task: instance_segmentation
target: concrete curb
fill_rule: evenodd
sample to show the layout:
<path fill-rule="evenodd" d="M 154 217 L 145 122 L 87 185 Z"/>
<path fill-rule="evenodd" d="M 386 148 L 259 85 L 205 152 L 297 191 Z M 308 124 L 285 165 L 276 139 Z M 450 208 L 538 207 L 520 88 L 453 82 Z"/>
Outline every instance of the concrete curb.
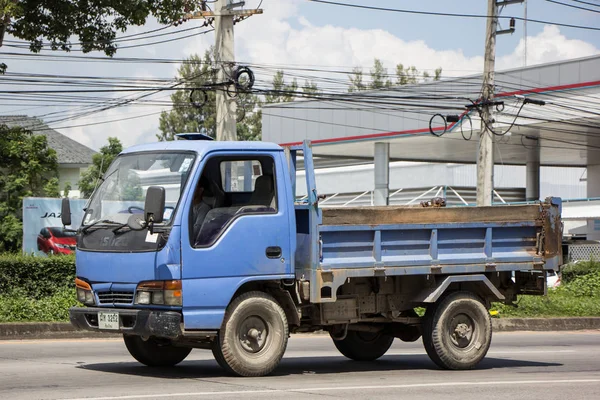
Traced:
<path fill-rule="evenodd" d="M 586 330 L 600 330 L 600 317 L 573 317 L 569 318 L 508 318 L 492 319 L 493 331 L 498 332 L 523 331 L 563 331 Z"/>
<path fill-rule="evenodd" d="M 78 330 L 69 323 L 0 323 L 0 340 L 46 339 L 100 338 L 119 337 L 119 334 L 98 333 L 87 331 Z M 516 318 L 494 319 L 492 321 L 493 331 L 498 332 L 527 331 L 565 331 L 588 330 L 600 330 L 600 317 L 574 317 L 572 318 Z M 316 334 L 324 333 L 326 332 L 316 332 Z"/>
<path fill-rule="evenodd" d="M 79 330 L 74 327 L 69 323 L 55 322 L 41 322 L 39 323 L 34 322 L 30 323 L 0 323 L 0 340 L 44 339 L 53 339 L 90 338 L 118 337 L 121 335 L 115 334 L 98 333 L 89 331 Z"/>

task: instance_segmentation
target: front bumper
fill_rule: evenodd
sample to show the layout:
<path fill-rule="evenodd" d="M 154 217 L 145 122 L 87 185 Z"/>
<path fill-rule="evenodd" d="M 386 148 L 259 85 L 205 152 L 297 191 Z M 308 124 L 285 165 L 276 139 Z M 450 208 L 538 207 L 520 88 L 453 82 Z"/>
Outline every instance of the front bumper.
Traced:
<path fill-rule="evenodd" d="M 182 332 L 181 327 L 182 317 L 181 313 L 172 311 L 141 310 L 131 309 L 103 308 L 87 307 L 74 307 L 69 309 L 69 315 L 71 324 L 75 327 L 80 329 L 100 332 L 113 333 L 117 332 L 147 337 L 156 337 L 172 339 L 176 339 L 182 337 Z M 119 329 L 113 329 L 107 330 L 98 328 L 98 312 L 115 312 L 119 314 Z"/>

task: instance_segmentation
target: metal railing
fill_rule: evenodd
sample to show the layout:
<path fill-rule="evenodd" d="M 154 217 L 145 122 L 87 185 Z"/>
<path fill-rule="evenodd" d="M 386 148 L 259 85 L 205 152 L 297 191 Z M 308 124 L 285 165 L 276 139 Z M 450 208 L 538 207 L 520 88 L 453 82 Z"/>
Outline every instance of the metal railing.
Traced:
<path fill-rule="evenodd" d="M 468 187 L 434 186 L 435 187 L 410 189 L 406 188 L 392 189 L 388 198 L 390 205 L 413 205 L 417 204 L 422 200 L 428 200 L 435 197 L 445 197 L 447 206 L 468 206 L 475 205 L 476 201 L 476 189 Z M 324 193 L 320 192 L 319 194 L 326 194 L 325 198 L 318 203 L 322 208 L 333 207 L 344 207 L 373 206 L 373 191 L 368 190 L 363 192 L 337 193 Z M 524 201 L 525 195 L 525 189 L 521 188 L 496 189 L 494 192 L 494 197 L 498 202 L 498 204 L 505 204 Z M 306 196 L 302 196 L 296 200 L 300 203 L 306 200 Z"/>

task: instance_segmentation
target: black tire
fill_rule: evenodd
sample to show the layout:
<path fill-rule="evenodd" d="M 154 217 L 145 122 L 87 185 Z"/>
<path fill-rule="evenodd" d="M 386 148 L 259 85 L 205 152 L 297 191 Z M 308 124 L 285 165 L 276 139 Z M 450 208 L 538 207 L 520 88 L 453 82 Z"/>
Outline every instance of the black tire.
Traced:
<path fill-rule="evenodd" d="M 455 292 L 442 299 L 439 303 L 429 307 L 426 313 L 423 328 L 423 341 L 426 351 L 430 358 L 435 364 L 444 369 L 459 370 L 473 369 L 485 356 L 491 344 L 492 327 L 489 313 L 480 298 L 469 292 Z"/>
<path fill-rule="evenodd" d="M 346 337 L 341 340 L 333 340 L 335 347 L 339 350 L 341 354 L 350 359 L 357 361 L 373 361 L 383 356 L 389 349 L 393 343 L 394 337 L 383 333 L 378 333 L 355 331 L 348 331 Z"/>
<path fill-rule="evenodd" d="M 286 350 L 289 334 L 289 329 L 285 312 L 272 296 L 262 292 L 254 291 L 239 295 L 228 307 L 220 330 L 212 346 L 213 355 L 220 366 L 230 373 L 240 376 L 250 377 L 263 376 L 271 373 L 278 365 Z"/>
<path fill-rule="evenodd" d="M 145 340 L 138 336 L 127 335 L 123 335 L 125 344 L 129 352 L 136 360 L 145 365 L 151 367 L 168 367 L 173 366 L 181 362 L 188 356 L 192 349 L 184 347 L 178 347 L 168 344 L 162 344 L 159 340 L 152 338 Z"/>

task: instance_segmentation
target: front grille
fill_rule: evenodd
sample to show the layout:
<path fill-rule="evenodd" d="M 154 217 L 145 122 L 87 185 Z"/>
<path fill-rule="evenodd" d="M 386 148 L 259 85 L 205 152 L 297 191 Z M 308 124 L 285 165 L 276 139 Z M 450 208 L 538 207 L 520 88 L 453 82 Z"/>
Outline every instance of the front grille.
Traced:
<path fill-rule="evenodd" d="M 126 292 L 108 291 L 106 292 L 99 292 L 98 294 L 99 304 L 130 304 L 133 302 L 134 292 Z"/>

